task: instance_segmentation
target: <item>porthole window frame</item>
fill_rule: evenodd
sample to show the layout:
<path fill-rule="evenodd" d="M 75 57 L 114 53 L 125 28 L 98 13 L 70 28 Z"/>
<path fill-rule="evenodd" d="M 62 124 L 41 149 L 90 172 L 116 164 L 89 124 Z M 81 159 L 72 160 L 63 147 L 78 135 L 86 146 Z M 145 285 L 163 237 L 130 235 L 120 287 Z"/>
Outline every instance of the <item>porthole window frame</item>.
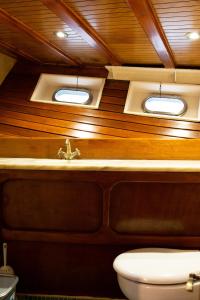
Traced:
<path fill-rule="evenodd" d="M 163 115 L 167 116 L 178 117 L 184 115 L 187 111 L 188 106 L 186 101 L 182 98 L 178 96 L 174 95 L 165 95 L 156 94 L 146 97 L 142 103 L 142 106 L 143 112 L 154 115 Z M 154 111 L 148 110 L 145 106 L 145 104 L 148 100 L 149 99 L 154 97 L 157 98 L 177 99 L 180 100 L 183 104 L 184 105 L 183 108 L 180 113 L 176 114 L 174 113 L 170 113 L 158 111 Z"/>
<path fill-rule="evenodd" d="M 92 93 L 89 89 L 83 88 L 67 87 L 61 87 L 57 89 L 56 89 L 52 96 L 52 100 L 56 103 L 71 105 L 83 105 L 83 106 L 91 104 L 93 97 Z M 62 90 L 66 90 L 79 91 L 86 92 L 90 95 L 89 96 L 88 100 L 84 103 L 80 103 L 72 102 L 62 101 L 56 100 L 56 94 L 60 91 Z"/>

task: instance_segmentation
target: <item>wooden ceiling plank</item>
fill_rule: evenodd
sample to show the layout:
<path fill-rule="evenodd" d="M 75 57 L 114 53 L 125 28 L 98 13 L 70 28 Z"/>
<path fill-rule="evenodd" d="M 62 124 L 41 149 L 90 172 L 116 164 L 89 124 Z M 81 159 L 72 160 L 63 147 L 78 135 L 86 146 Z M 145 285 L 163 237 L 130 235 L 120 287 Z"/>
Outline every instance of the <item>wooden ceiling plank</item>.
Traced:
<path fill-rule="evenodd" d="M 25 59 L 33 62 L 42 63 L 40 60 L 34 57 L 28 53 L 23 50 L 19 49 L 18 49 L 7 43 L 2 41 L 1 39 L 0 41 L 0 47 L 4 48 L 6 50 L 12 54 L 16 57 L 20 56 L 21 57 Z"/>
<path fill-rule="evenodd" d="M 61 19 L 66 23 L 66 25 L 76 32 L 90 45 L 94 48 L 101 52 L 107 58 L 111 64 L 116 65 L 121 65 L 121 63 L 118 58 L 114 55 L 109 47 L 92 27 L 79 15 L 74 11 L 66 4 L 61 0 L 41 0 L 44 5 L 45 5 L 52 11 Z"/>
<path fill-rule="evenodd" d="M 54 44 L 50 42 L 43 36 L 38 32 L 34 30 L 24 23 L 19 20 L 13 16 L 9 14 L 4 10 L 1 7 L 0 10 L 0 22 L 1 22 L 11 27 L 20 32 L 22 32 L 26 34 L 28 36 L 32 38 L 39 43 L 44 45 L 52 51 L 56 52 L 54 53 L 61 55 L 69 64 L 69 62 L 74 65 L 80 65 L 80 64 L 77 60 L 73 58 L 69 55 L 64 52 Z M 22 50 L 21 50 L 17 52 L 22 52 Z"/>
<path fill-rule="evenodd" d="M 132 10 L 152 43 L 161 61 L 166 68 L 175 68 L 175 60 L 173 56 L 172 50 L 171 50 L 166 37 L 154 12 L 151 4 L 149 0 L 126 0 L 129 6 Z"/>

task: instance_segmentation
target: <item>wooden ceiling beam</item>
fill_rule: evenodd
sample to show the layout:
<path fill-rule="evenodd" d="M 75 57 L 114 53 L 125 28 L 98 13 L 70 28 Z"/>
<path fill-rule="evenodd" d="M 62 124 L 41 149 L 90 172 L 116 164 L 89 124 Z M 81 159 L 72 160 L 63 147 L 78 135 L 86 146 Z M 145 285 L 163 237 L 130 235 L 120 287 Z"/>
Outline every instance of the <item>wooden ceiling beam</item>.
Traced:
<path fill-rule="evenodd" d="M 111 49 L 109 47 L 105 42 L 91 26 L 91 25 L 78 14 L 70 7 L 61 0 L 41 0 L 44 5 L 45 5 L 52 11 L 61 19 L 73 30 L 76 32 L 91 46 L 102 53 L 109 61 L 111 64 L 116 65 L 121 65 L 121 63 L 119 59 L 113 54 Z"/>
<path fill-rule="evenodd" d="M 42 63 L 39 59 L 36 58 L 24 51 L 20 49 L 18 49 L 9 44 L 4 42 L 1 39 L 0 42 L 0 47 L 6 50 L 8 50 L 6 51 L 15 57 L 15 58 L 20 56 L 21 57 L 24 59 L 28 60 L 33 62 Z"/>
<path fill-rule="evenodd" d="M 173 56 L 172 50 L 170 48 L 169 44 L 161 26 L 157 17 L 154 11 L 151 3 L 150 0 L 126 0 L 129 6 L 132 10 L 146 33 L 148 37 L 152 43 L 161 61 L 166 68 L 175 68 L 175 60 Z"/>
<path fill-rule="evenodd" d="M 13 16 L 9 14 L 4 10 L 0 8 L 0 22 L 1 22 L 13 28 L 13 29 L 23 33 L 30 37 L 41 44 L 45 45 L 48 49 L 54 52 L 58 55 L 58 54 L 62 56 L 68 64 L 69 63 L 70 63 L 74 65 L 80 65 L 80 64 L 77 60 L 73 58 L 69 55 L 64 52 L 54 44 L 50 42 L 43 36 L 39 33 Z"/>

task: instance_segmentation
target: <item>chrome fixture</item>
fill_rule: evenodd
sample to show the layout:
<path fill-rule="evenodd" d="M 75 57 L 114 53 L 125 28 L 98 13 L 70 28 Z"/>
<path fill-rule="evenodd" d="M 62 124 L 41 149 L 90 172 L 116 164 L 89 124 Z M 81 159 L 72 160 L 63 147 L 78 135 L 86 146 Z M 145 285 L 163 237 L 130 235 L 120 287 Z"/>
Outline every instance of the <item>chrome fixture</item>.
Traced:
<path fill-rule="evenodd" d="M 188 275 L 190 276 L 189 277 L 186 283 L 186 290 L 189 291 L 193 291 L 193 286 L 195 283 L 200 281 L 200 273 L 195 274 L 193 273 Z"/>
<path fill-rule="evenodd" d="M 76 147 L 74 152 L 71 151 L 71 147 L 70 140 L 68 139 L 66 139 L 65 144 L 65 149 L 61 148 L 59 149 L 57 154 L 60 159 L 71 160 L 78 156 L 80 156 L 80 150 L 77 148 Z"/>

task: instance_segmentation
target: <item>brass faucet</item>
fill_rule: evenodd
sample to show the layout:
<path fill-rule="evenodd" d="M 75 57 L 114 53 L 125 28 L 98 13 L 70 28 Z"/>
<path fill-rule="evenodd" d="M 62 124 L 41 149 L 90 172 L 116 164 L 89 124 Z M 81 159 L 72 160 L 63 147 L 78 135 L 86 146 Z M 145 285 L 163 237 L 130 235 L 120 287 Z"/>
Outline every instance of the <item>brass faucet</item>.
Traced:
<path fill-rule="evenodd" d="M 65 149 L 61 148 L 59 149 L 57 154 L 60 159 L 71 160 L 78 156 L 80 156 L 80 154 L 81 154 L 79 149 L 77 148 L 76 147 L 74 152 L 71 151 L 71 144 L 69 139 L 66 139 L 65 144 Z"/>

